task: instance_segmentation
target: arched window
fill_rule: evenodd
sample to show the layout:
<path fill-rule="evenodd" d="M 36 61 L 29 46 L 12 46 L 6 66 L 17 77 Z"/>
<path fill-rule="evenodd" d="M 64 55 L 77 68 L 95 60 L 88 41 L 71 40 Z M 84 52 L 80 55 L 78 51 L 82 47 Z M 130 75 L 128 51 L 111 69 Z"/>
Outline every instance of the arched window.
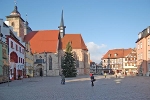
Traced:
<path fill-rule="evenodd" d="M 76 59 L 76 68 L 79 68 L 79 57 L 76 57 L 75 61 Z"/>
<path fill-rule="evenodd" d="M 52 58 L 53 57 L 49 56 L 49 70 L 52 70 Z"/>
<path fill-rule="evenodd" d="M 12 22 L 11 25 L 13 28 L 15 26 L 14 22 Z"/>

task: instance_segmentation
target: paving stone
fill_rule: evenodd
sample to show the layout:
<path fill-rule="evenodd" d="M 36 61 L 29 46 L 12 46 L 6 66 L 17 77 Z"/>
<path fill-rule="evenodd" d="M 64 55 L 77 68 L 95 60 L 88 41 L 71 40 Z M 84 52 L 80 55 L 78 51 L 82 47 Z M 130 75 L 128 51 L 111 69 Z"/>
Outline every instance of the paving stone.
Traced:
<path fill-rule="evenodd" d="M 137 76 L 133 77 L 129 77 L 115 78 L 115 76 L 108 76 L 105 80 L 104 76 L 97 76 L 99 75 L 95 76 L 96 80 L 94 83 L 94 87 L 91 87 L 91 82 L 89 76 L 79 76 L 75 78 L 67 78 L 66 80 L 66 84 L 61 86 L 60 81 L 60 77 L 37 77 L 29 79 L 28 78 L 21 80 L 17 80 L 10 82 L 10 86 L 8 88 L 7 83 L 1 84 L 0 85 L 0 100 L 150 100 L 150 86 L 149 88 L 150 81 L 150 77 L 143 77 Z"/>

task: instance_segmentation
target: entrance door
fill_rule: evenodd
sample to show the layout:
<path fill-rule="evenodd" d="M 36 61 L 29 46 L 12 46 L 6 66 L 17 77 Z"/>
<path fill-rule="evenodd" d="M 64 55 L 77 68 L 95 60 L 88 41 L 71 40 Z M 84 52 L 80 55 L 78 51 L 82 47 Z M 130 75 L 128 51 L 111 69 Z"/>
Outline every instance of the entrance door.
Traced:
<path fill-rule="evenodd" d="M 16 80 L 16 68 L 14 68 L 14 80 Z"/>

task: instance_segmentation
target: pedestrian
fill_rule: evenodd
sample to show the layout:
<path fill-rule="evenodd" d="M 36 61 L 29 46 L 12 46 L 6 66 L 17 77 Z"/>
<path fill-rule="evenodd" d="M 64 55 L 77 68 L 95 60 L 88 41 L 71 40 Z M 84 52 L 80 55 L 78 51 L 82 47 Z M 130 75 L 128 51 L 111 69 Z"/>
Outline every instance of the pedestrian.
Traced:
<path fill-rule="evenodd" d="M 90 78 L 92 75 L 92 73 L 90 73 Z"/>
<path fill-rule="evenodd" d="M 94 82 L 95 80 L 93 74 L 91 76 L 91 81 L 92 85 L 91 83 L 92 87 L 94 86 Z"/>
<path fill-rule="evenodd" d="M 65 77 L 62 73 L 61 78 L 61 84 L 65 84 Z"/>
<path fill-rule="evenodd" d="M 116 79 L 117 77 L 117 71 L 116 73 Z"/>
<path fill-rule="evenodd" d="M 104 75 L 106 79 L 106 74 L 107 76 L 106 71 L 104 74 Z"/>

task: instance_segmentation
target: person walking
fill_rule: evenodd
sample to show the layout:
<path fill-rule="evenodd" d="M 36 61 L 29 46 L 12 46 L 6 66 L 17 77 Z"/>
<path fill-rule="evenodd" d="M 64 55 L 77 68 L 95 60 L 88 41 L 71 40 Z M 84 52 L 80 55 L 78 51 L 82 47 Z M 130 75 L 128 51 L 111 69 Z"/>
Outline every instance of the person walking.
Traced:
<path fill-rule="evenodd" d="M 116 79 L 117 77 L 117 71 L 116 73 Z"/>
<path fill-rule="evenodd" d="M 94 86 L 94 82 L 95 80 L 93 74 L 91 76 L 91 81 L 92 85 L 91 83 L 92 87 Z"/>
<path fill-rule="evenodd" d="M 61 78 L 61 84 L 65 84 L 65 77 L 62 73 Z"/>
<path fill-rule="evenodd" d="M 106 71 L 104 74 L 104 75 L 106 79 L 106 74 L 107 76 Z"/>

